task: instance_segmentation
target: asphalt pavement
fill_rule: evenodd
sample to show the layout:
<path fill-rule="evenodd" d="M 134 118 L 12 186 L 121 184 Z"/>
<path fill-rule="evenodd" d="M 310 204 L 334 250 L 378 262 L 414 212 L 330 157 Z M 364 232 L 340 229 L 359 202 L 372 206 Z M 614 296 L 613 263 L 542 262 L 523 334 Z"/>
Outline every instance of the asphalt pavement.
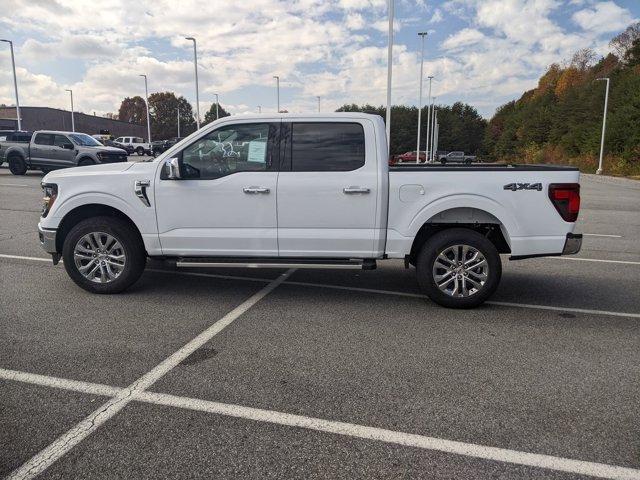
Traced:
<path fill-rule="evenodd" d="M 517 479 L 640 478 L 640 182 L 608 177 L 582 176 L 582 206 L 578 230 L 586 234 L 581 253 L 574 257 L 542 258 L 511 262 L 503 256 L 503 280 L 491 302 L 473 311 L 452 311 L 433 304 L 418 291 L 413 270 L 405 270 L 402 262 L 382 262 L 376 271 L 199 269 L 175 271 L 151 262 L 140 281 L 126 293 L 115 296 L 92 295 L 74 286 L 61 265 L 53 266 L 39 246 L 36 229 L 42 196 L 39 172 L 13 177 L 4 166 L 0 171 L 0 476 L 16 473 L 22 479 L 38 473 L 44 478 L 357 478 Z"/>

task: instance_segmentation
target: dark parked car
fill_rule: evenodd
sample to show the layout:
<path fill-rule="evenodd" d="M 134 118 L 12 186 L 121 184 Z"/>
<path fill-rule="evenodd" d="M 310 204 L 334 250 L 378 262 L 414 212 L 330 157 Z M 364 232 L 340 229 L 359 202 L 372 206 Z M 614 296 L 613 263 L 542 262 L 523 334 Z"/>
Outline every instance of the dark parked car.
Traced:
<path fill-rule="evenodd" d="M 164 152 L 173 146 L 185 137 L 175 137 L 168 140 L 164 140 L 156 141 L 152 142 L 152 156 L 156 156 Z"/>

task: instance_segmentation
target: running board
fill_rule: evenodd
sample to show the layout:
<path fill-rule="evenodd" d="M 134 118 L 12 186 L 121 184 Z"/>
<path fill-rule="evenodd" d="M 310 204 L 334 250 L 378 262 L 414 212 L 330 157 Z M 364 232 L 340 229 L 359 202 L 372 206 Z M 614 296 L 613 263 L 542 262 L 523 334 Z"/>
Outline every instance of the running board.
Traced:
<path fill-rule="evenodd" d="M 216 259 L 196 258 L 192 259 L 184 258 L 176 259 L 175 267 L 190 268 L 218 268 L 222 267 L 231 268 L 292 268 L 315 269 L 348 269 L 369 270 L 376 269 L 376 259 L 340 260 L 342 259 L 312 260 L 301 260 L 288 259 L 284 260 L 272 259 L 256 259 L 252 260 L 246 259 Z"/>

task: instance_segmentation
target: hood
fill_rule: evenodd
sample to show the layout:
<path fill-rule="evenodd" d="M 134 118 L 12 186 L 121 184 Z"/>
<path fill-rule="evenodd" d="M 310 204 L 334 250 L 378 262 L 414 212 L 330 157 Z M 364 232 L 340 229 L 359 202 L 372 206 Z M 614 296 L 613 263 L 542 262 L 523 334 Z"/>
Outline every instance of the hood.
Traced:
<path fill-rule="evenodd" d="M 133 166 L 135 163 L 123 162 L 119 163 L 98 164 L 89 166 L 66 168 L 68 169 L 55 170 L 49 173 L 43 178 L 42 182 L 54 182 L 55 179 L 90 175 L 101 175 L 111 173 L 117 173 L 124 172 Z"/>

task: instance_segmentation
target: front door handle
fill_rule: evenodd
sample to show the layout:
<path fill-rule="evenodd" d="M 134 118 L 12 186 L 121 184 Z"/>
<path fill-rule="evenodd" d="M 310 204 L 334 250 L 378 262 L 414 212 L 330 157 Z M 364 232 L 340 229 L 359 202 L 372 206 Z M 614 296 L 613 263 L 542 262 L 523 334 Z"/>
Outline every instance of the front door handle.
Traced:
<path fill-rule="evenodd" d="M 270 189 L 265 187 L 251 186 L 252 187 L 247 187 L 243 188 L 243 192 L 247 194 L 268 194 L 270 193 Z"/>
<path fill-rule="evenodd" d="M 346 194 L 366 194 L 370 193 L 370 189 L 365 187 L 354 186 L 344 187 L 343 192 Z"/>

